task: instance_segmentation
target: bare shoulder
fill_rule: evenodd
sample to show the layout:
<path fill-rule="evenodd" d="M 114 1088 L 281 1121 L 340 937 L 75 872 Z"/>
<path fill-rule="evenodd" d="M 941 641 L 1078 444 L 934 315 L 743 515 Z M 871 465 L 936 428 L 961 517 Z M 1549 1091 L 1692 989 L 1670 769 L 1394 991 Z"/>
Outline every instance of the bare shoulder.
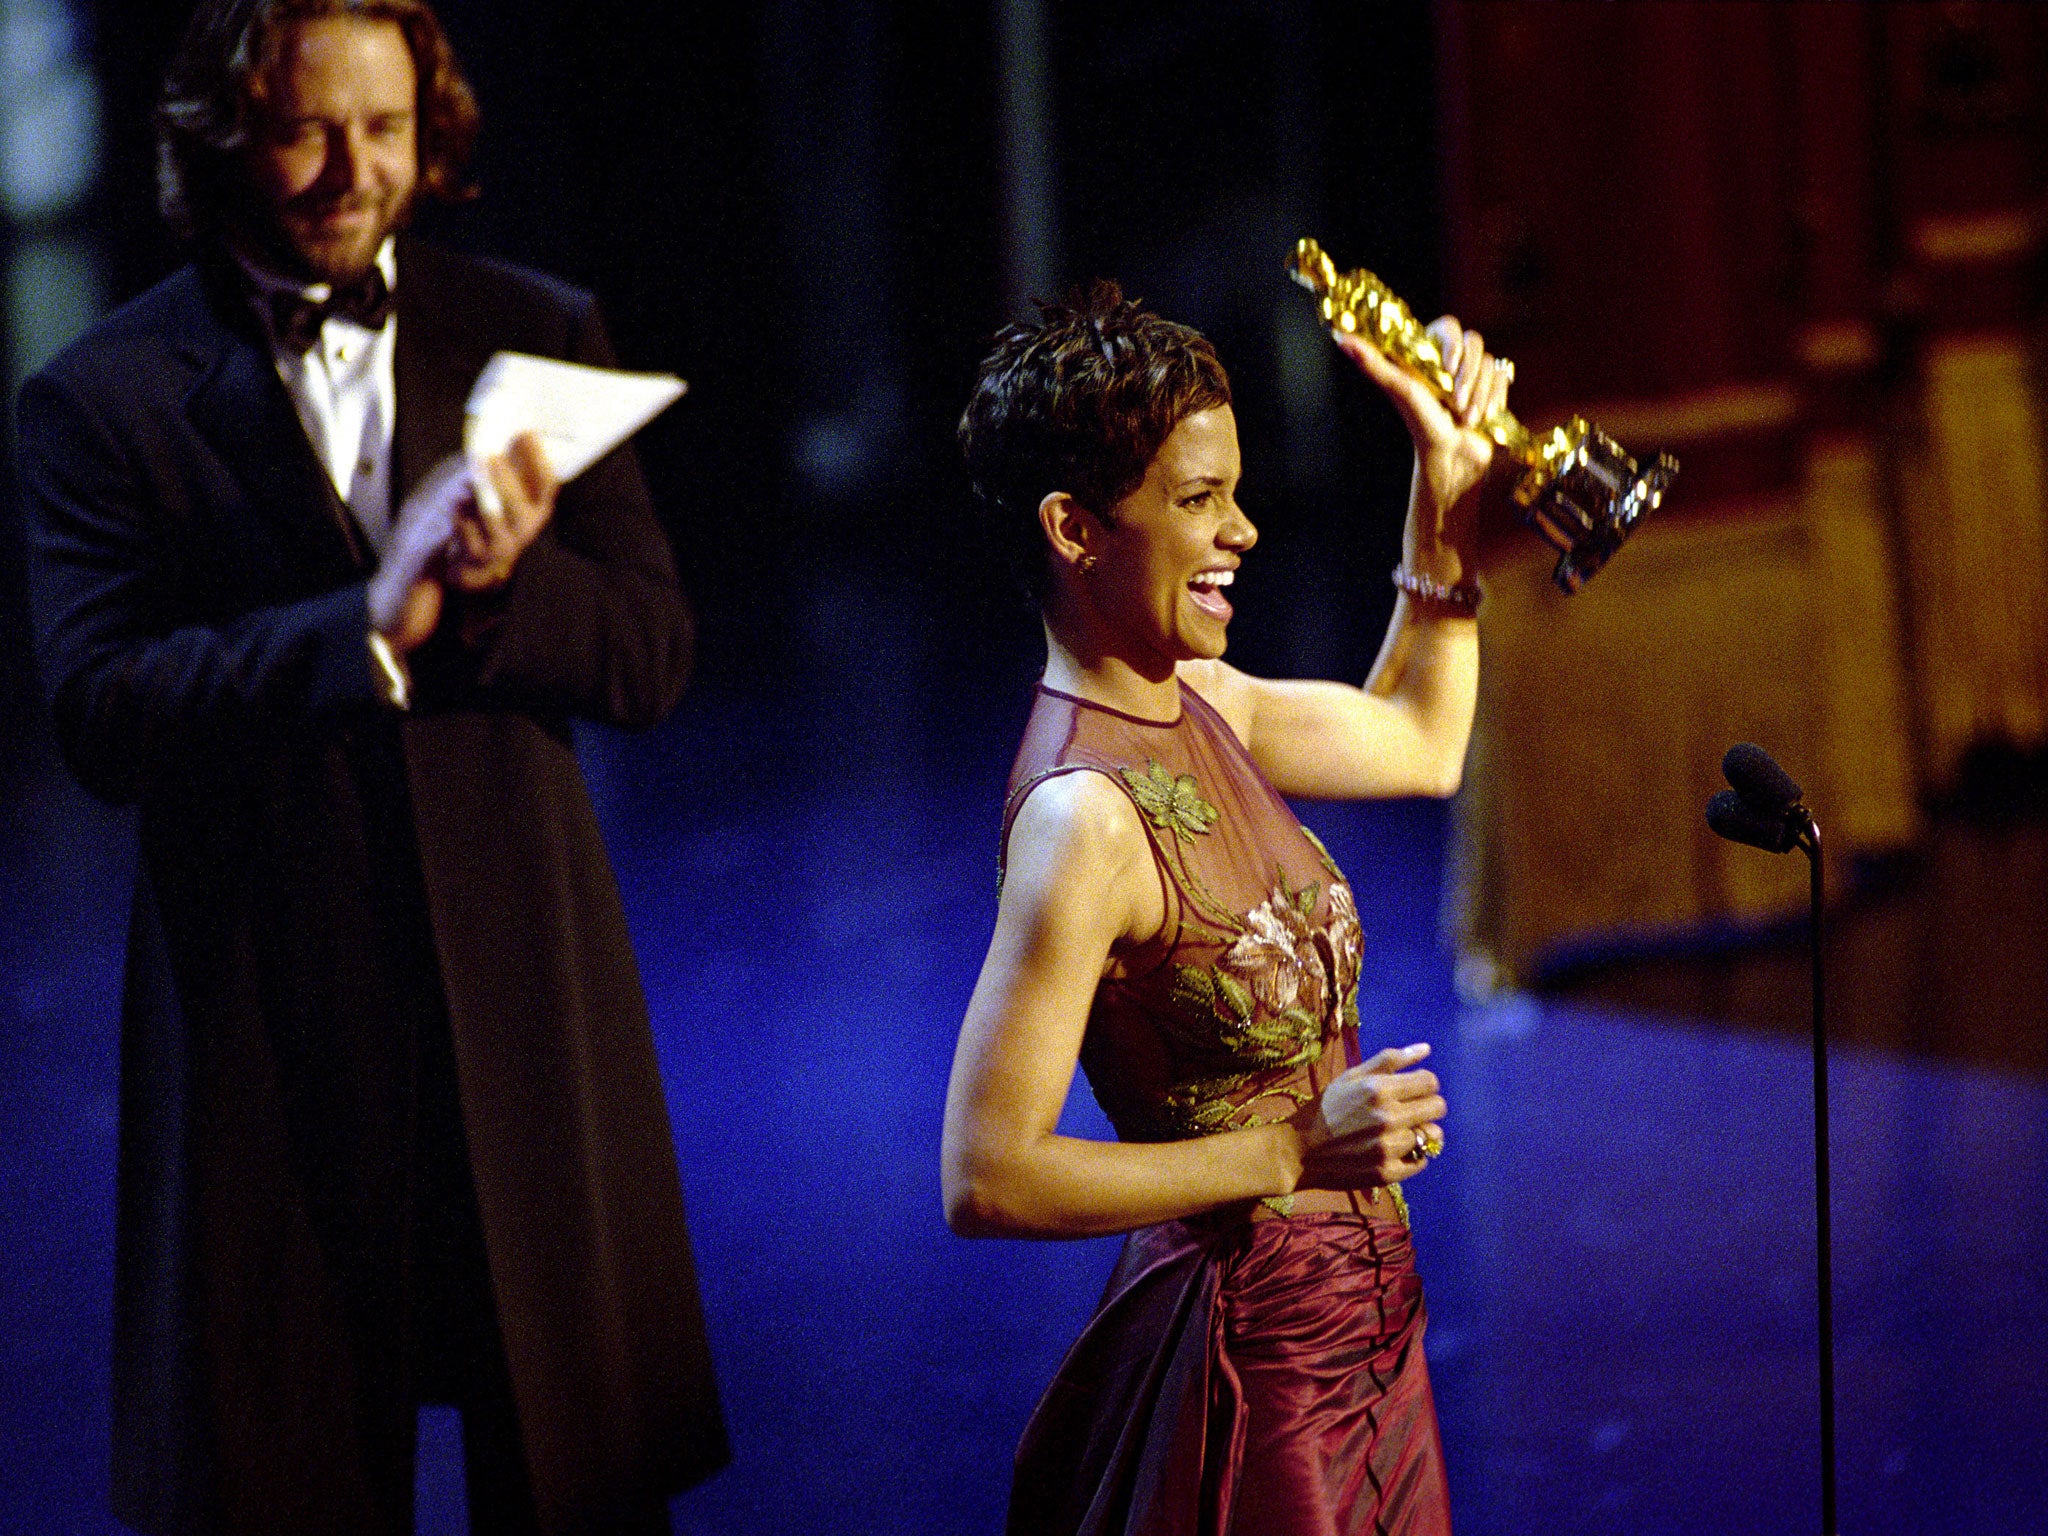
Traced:
<path fill-rule="evenodd" d="M 1049 776 L 1028 790 L 1012 822 L 1007 861 L 1014 871 L 1021 862 L 1063 865 L 1078 861 L 1112 866 L 1146 850 L 1145 831 L 1130 797 L 1103 772 L 1092 769 L 1077 769 Z"/>
<path fill-rule="evenodd" d="M 1250 746 L 1257 713 L 1261 681 L 1219 659 L 1200 659 L 1179 662 L 1177 671 L 1181 681 L 1196 692 L 1222 717 L 1243 744 Z"/>
<path fill-rule="evenodd" d="M 1013 821 L 998 916 L 998 929 L 1014 925 L 1054 948 L 1107 956 L 1114 945 L 1144 939 L 1157 932 L 1166 915 L 1149 838 L 1131 798 L 1103 773 L 1090 768 L 1047 778 L 1030 791 Z"/>

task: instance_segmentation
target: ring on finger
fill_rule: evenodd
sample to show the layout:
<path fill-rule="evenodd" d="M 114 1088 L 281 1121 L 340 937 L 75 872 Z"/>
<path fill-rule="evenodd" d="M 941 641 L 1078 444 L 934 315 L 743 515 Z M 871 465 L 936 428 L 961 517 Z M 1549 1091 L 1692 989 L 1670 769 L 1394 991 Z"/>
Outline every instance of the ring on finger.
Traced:
<path fill-rule="evenodd" d="M 1418 1164 L 1427 1161 L 1431 1154 L 1429 1141 L 1422 1127 L 1416 1127 L 1413 1132 L 1414 1138 L 1413 1146 L 1406 1156 L 1405 1161 Z"/>
<path fill-rule="evenodd" d="M 1512 383 L 1515 376 L 1515 364 L 1511 359 L 1496 357 L 1492 359 L 1493 367 L 1501 374 L 1504 383 Z"/>
<path fill-rule="evenodd" d="M 1434 1123 L 1421 1128 L 1424 1159 L 1432 1159 L 1443 1152 L 1444 1140 L 1441 1131 Z"/>

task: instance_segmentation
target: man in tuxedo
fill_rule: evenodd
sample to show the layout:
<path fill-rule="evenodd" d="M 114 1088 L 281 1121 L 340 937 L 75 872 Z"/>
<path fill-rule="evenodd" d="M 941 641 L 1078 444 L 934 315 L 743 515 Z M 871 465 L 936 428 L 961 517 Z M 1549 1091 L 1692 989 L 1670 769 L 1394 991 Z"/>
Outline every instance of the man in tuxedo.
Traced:
<path fill-rule="evenodd" d="M 561 488 L 530 437 L 484 468 L 496 493 L 479 498 L 456 453 L 468 387 L 498 349 L 609 364 L 609 344 L 589 296 L 539 275 L 434 248 L 403 233 L 416 196 L 458 196 L 478 114 L 425 0 L 204 0 L 172 65 L 159 114 L 163 206 L 195 248 L 191 264 L 93 329 L 24 388 L 18 413 L 39 663 L 66 760 L 95 794 L 137 806 L 140 848 L 123 1005 L 114 1411 L 115 1513 L 148 1533 L 409 1533 L 417 1405 L 461 1407 L 473 1532 L 665 1532 L 665 1500 L 727 1459 L 657 1064 L 622 911 L 571 745 L 572 716 L 644 727 L 672 708 L 690 667 L 692 624 L 634 457 L 623 449 Z"/>

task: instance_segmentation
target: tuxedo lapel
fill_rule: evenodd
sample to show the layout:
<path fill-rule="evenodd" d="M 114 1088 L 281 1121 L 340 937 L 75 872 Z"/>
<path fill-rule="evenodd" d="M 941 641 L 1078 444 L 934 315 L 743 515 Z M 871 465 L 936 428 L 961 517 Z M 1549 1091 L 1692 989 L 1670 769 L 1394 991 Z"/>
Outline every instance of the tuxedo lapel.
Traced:
<path fill-rule="evenodd" d="M 221 322 L 219 310 L 233 299 L 214 289 L 205 319 L 213 334 L 194 335 L 192 350 L 200 357 L 211 351 L 215 360 L 188 397 L 187 412 L 192 425 L 228 467 L 258 512 L 291 532 L 323 569 L 337 566 L 344 572 L 357 573 L 374 563 L 363 538 L 316 455 L 268 351 L 251 326 L 247 331 Z"/>
<path fill-rule="evenodd" d="M 461 447 L 467 394 L 493 351 L 459 269 L 460 261 L 435 248 L 400 240 L 395 295 L 398 323 L 395 369 L 398 405 L 394 444 L 394 509 L 435 464 Z"/>

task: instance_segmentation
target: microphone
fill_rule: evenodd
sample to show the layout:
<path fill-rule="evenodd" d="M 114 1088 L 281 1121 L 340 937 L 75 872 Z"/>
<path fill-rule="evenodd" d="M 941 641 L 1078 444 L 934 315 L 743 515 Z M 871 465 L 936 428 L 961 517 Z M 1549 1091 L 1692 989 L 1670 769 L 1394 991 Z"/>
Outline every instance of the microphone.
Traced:
<path fill-rule="evenodd" d="M 1732 789 L 1716 794 L 1707 806 L 1706 818 L 1711 830 L 1725 838 L 1774 853 L 1783 853 L 1800 844 L 1811 819 L 1801 801 L 1802 789 L 1760 745 L 1741 741 L 1729 748 L 1722 759 L 1722 769 Z"/>
<path fill-rule="evenodd" d="M 1785 808 L 1764 808 L 1746 799 L 1737 790 L 1731 789 L 1715 794 L 1706 807 L 1706 823 L 1720 837 L 1775 853 L 1789 852 L 1798 842 L 1798 827 Z"/>
<path fill-rule="evenodd" d="M 1802 795 L 1801 788 L 1762 747 L 1750 742 L 1738 742 L 1728 749 L 1721 761 L 1724 777 L 1744 801 L 1761 808 L 1785 810 L 1797 805 Z"/>

